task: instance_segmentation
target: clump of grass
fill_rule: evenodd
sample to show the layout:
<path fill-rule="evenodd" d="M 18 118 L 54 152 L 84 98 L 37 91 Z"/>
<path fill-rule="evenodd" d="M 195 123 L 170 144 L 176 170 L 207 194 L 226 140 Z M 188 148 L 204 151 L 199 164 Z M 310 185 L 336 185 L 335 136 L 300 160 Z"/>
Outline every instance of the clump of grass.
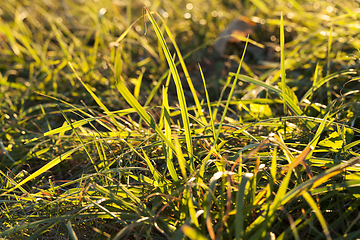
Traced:
<path fill-rule="evenodd" d="M 10 0 L 4 4 L 10 19 L 34 9 L 47 24 L 39 25 L 36 17 L 27 17 L 26 22 L 14 21 L 12 28 L 5 22 L 0 26 L 9 46 L 4 46 L 7 63 L 14 71 L 12 75 L 7 68 L 1 76 L 3 124 L 1 136 L 2 159 L 1 174 L 1 236 L 30 239 L 43 237 L 61 239 L 146 239 L 306 239 L 352 239 L 359 235 L 359 172 L 358 136 L 360 131 L 357 127 L 359 91 L 348 88 L 357 81 L 358 72 L 352 67 L 358 63 L 352 58 L 343 63 L 345 53 L 350 51 L 349 46 L 339 46 L 334 37 L 326 36 L 325 29 L 349 39 L 355 31 L 344 32 L 341 28 L 358 19 L 347 3 L 337 8 L 337 15 L 319 29 L 313 29 L 315 19 L 324 18 L 322 11 L 312 6 L 314 11 L 301 18 L 310 5 L 306 3 L 278 4 L 283 11 L 273 15 L 265 2 L 253 1 L 247 5 L 249 14 L 269 17 L 269 29 L 279 25 L 279 66 L 256 75 L 251 68 L 246 67 L 247 75 L 241 73 L 246 47 L 240 57 L 233 56 L 237 65 L 236 72 L 228 72 L 218 101 L 211 101 L 207 78 L 200 64 L 197 75 L 189 71 L 185 62 L 191 55 L 183 57 L 180 51 L 186 44 L 173 33 L 182 30 L 145 7 L 143 15 L 128 28 L 114 27 L 104 15 L 101 4 L 84 4 L 85 8 L 79 8 L 70 1 L 64 1 L 64 20 L 54 19 L 51 13 L 59 9 L 58 5 L 45 6 L 41 1 L 34 5 L 15 6 Z M 94 24 L 76 34 L 74 25 L 62 22 L 84 12 L 88 14 L 84 27 L 91 18 Z M 111 8 L 122 22 L 130 23 L 132 5 L 128 2 L 126 14 L 127 20 L 120 17 L 119 7 Z M 144 20 L 148 29 L 145 37 L 133 29 Z M 297 29 L 292 41 L 286 43 L 286 26 Z M 168 10 L 175 19 L 183 12 L 173 4 Z M 204 94 L 198 94 L 194 81 L 201 81 L 204 86 Z M 21 78 L 19 72 L 29 70 L 29 83 Z M 158 78 L 149 89 L 144 83 L 153 79 Z M 334 70 L 332 63 L 341 63 L 341 69 Z M 39 44 L 45 36 L 49 37 L 43 46 Z M 311 73 L 301 72 L 302 68 L 309 68 Z M 194 10 L 193 16 L 205 14 Z M 133 49 L 133 42 L 143 46 Z M 336 87 L 343 80 L 353 80 Z M 77 103 L 77 99 L 84 99 L 82 106 Z M 31 28 L 41 26 L 39 33 Z M 16 77 L 20 82 L 12 81 L 11 76 Z M 116 40 L 111 33 L 121 36 Z M 252 97 L 246 92 L 258 93 Z M 227 7 L 237 6 L 237 1 Z M 19 90 L 26 93 L 19 97 Z M 110 51 L 107 45 L 112 42 Z"/>

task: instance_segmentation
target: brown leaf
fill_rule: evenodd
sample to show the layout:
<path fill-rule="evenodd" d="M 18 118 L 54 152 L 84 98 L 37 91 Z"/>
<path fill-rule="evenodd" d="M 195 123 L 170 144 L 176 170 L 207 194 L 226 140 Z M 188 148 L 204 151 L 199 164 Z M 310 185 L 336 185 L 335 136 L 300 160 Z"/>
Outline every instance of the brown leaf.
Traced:
<path fill-rule="evenodd" d="M 227 43 L 230 42 L 240 42 L 242 41 L 238 38 L 235 37 L 237 36 L 241 38 L 245 38 L 249 35 L 253 33 L 253 28 L 256 24 L 249 19 L 243 16 L 240 16 L 240 17 L 231 22 L 227 28 L 219 35 L 219 40 L 215 42 L 214 47 L 215 51 L 217 51 L 220 55 L 224 55 Z"/>

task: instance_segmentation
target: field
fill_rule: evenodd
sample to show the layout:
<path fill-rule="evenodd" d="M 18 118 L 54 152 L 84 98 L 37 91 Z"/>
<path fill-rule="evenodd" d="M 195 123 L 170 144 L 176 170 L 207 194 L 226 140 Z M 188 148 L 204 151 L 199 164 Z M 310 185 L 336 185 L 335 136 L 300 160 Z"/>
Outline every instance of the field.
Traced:
<path fill-rule="evenodd" d="M 351 0 L 306 1 L 260 0 L 194 1 L 68 0 L 57 1 L 37 0 L 4 0 L 0 8 L 0 239 L 249 239 L 360 239 L 360 67 L 360 4 Z"/>

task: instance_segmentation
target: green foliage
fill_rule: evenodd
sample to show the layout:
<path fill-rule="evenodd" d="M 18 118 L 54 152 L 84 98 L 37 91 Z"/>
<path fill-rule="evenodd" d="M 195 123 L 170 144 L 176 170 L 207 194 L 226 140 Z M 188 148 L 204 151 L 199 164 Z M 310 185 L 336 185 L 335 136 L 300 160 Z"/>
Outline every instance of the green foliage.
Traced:
<path fill-rule="evenodd" d="M 162 1 L 144 4 L 136 1 L 21 1 L 7 0 L 0 6 L 0 138 L 1 178 L 0 205 L 1 213 L 0 236 L 15 239 L 55 238 L 60 239 L 326 239 L 353 239 L 360 235 L 359 217 L 360 201 L 359 109 L 358 34 L 360 6 L 353 1 L 332 2 L 328 1 L 252 1 L 201 2 Z M 258 23 L 249 37 L 234 37 L 244 43 L 228 44 L 227 55 L 220 58 L 211 46 L 229 22 L 238 17 L 239 8 L 245 16 Z"/>

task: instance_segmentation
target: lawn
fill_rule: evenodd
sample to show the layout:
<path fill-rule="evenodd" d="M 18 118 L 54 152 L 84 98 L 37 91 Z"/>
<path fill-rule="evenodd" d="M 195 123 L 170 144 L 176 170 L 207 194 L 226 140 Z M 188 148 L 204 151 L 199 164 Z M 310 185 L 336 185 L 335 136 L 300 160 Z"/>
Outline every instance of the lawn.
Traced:
<path fill-rule="evenodd" d="M 350 0 L 314 1 L 251 0 L 205 1 L 130 1 L 120 0 L 88 1 L 4 0 L 0 7 L 0 239 L 252 239 L 355 239 L 360 237 L 360 103 L 360 51 L 360 4 Z"/>

